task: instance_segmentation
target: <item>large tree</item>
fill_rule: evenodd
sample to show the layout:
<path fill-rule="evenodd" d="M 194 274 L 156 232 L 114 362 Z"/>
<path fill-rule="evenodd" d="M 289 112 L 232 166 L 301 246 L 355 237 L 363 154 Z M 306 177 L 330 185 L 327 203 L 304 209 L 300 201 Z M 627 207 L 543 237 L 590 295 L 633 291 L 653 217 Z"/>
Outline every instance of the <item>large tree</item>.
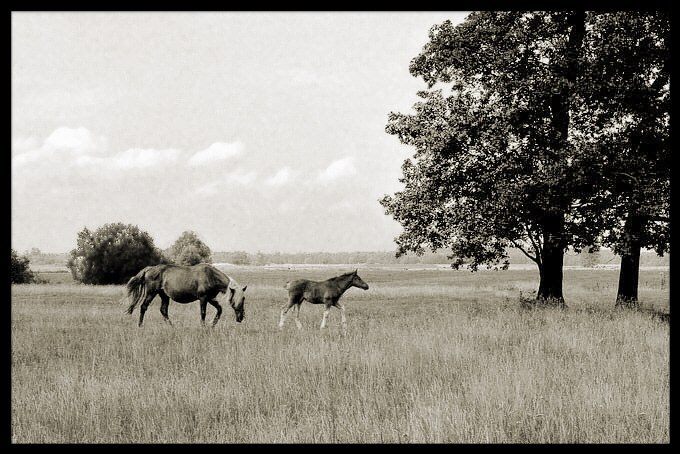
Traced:
<path fill-rule="evenodd" d="M 386 130 L 417 150 L 413 158 L 403 164 L 403 190 L 380 201 L 386 209 L 405 229 L 397 239 L 398 253 L 450 246 L 454 268 L 468 260 L 474 271 L 480 264 L 497 265 L 506 258 L 507 246 L 517 247 L 538 264 L 540 281 L 537 297 L 562 301 L 562 266 L 564 250 L 570 246 L 576 249 L 599 242 L 612 247 L 623 257 L 617 301 L 636 298 L 640 247 L 653 247 L 661 254 L 669 250 L 669 192 L 670 22 L 666 13 L 555 11 L 551 12 L 476 12 L 455 28 L 449 21 L 431 28 L 430 41 L 411 63 L 411 73 L 426 80 L 429 90 L 418 93 L 424 100 L 415 104 L 413 114 L 391 114 Z"/>
<path fill-rule="evenodd" d="M 475 12 L 456 28 L 448 21 L 431 28 L 429 42 L 411 63 L 410 72 L 423 78 L 431 90 L 418 92 L 424 100 L 415 104 L 413 114 L 390 114 L 387 132 L 398 136 L 403 143 L 415 146 L 414 160 L 407 160 L 403 166 L 404 190 L 380 200 L 387 212 L 403 225 L 404 231 L 397 239 L 398 253 L 450 247 L 455 268 L 467 261 L 474 271 L 481 264 L 507 266 L 506 248 L 516 246 L 537 264 L 540 277 L 537 298 L 563 302 L 562 273 L 564 250 L 570 246 L 578 249 L 593 242 L 598 229 L 577 219 L 577 209 L 586 198 L 588 175 L 581 166 L 588 166 L 589 157 L 572 144 L 570 124 L 571 102 L 582 80 L 581 62 L 586 21 L 585 12 L 556 11 L 552 12 Z M 442 88 L 432 89 L 439 82 Z"/>
<path fill-rule="evenodd" d="M 576 122 L 583 138 L 596 136 L 598 140 L 582 141 L 584 147 L 600 160 L 593 168 L 592 182 L 596 195 L 582 214 L 590 219 L 601 218 L 604 228 L 602 243 L 610 247 L 621 256 L 620 276 L 616 299 L 616 305 L 637 305 L 638 279 L 641 247 L 653 249 L 660 255 L 670 251 L 670 63 L 670 19 L 668 11 L 649 12 L 614 12 L 592 15 L 586 41 L 585 70 L 591 83 L 582 89 L 579 101 L 584 106 Z"/>

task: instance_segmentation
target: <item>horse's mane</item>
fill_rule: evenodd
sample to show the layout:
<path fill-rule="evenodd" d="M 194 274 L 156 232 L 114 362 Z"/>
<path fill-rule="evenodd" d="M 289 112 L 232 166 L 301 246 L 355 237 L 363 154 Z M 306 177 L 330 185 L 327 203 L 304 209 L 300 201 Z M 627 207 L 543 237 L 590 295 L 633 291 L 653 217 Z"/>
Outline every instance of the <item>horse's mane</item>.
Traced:
<path fill-rule="evenodd" d="M 224 287 L 225 289 L 229 286 L 230 278 L 225 274 L 221 271 L 217 269 L 212 266 L 206 266 L 205 269 L 205 275 L 209 285 L 217 287 Z"/>

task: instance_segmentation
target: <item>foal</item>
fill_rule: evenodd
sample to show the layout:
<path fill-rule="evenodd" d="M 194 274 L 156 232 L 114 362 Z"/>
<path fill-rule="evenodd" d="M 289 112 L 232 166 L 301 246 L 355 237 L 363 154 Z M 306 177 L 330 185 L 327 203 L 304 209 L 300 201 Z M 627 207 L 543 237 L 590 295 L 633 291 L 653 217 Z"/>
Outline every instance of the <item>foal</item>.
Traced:
<path fill-rule="evenodd" d="M 297 305 L 295 320 L 297 328 L 301 329 L 302 325 L 299 319 L 299 312 L 302 301 L 305 300 L 312 304 L 325 304 L 326 307 L 323 314 L 320 329 L 324 329 L 332 305 L 341 310 L 342 322 L 342 328 L 346 330 L 346 322 L 345 309 L 343 305 L 339 303 L 339 299 L 347 289 L 353 286 L 364 290 L 368 290 L 369 286 L 360 278 L 356 271 L 350 272 L 322 281 L 313 281 L 305 279 L 299 279 L 287 283 L 285 287 L 288 291 L 289 299 L 282 309 L 278 326 L 282 330 L 284 323 L 286 314 L 291 307 Z"/>

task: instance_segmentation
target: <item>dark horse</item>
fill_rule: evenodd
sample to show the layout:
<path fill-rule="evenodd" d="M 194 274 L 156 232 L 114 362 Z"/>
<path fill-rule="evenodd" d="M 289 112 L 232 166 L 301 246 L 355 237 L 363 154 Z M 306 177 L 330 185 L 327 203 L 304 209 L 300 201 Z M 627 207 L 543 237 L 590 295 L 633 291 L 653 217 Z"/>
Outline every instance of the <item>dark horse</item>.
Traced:
<path fill-rule="evenodd" d="M 201 322 L 205 323 L 206 310 L 208 302 L 218 310 L 211 326 L 216 324 L 222 312 L 222 308 L 217 299 L 221 295 L 220 299 L 224 299 L 228 293 L 228 302 L 235 311 L 236 321 L 240 323 L 244 317 L 244 295 L 247 285 L 241 288 L 233 279 L 211 265 L 203 263 L 191 266 L 168 265 L 164 264 L 146 267 L 128 281 L 127 286 L 127 294 L 132 302 L 126 311 L 131 315 L 137 304 L 141 302 L 139 323 L 141 327 L 147 308 L 155 296 L 159 295 L 161 299 L 160 311 L 166 322 L 170 323 L 168 316 L 169 299 L 184 304 L 200 300 Z"/>
<path fill-rule="evenodd" d="M 295 320 L 297 328 L 301 329 L 302 325 L 299 319 L 299 312 L 301 304 L 303 300 L 313 304 L 325 304 L 326 307 L 323 314 L 320 329 L 323 329 L 326 325 L 326 321 L 332 305 L 341 310 L 343 331 L 346 327 L 345 307 L 339 303 L 339 299 L 347 289 L 353 286 L 364 290 L 368 290 L 369 286 L 360 278 L 356 271 L 350 272 L 322 281 L 313 281 L 305 279 L 299 279 L 287 283 L 285 288 L 288 289 L 289 299 L 287 303 L 283 306 L 280 317 L 279 328 L 283 328 L 286 314 L 291 307 L 297 305 Z"/>

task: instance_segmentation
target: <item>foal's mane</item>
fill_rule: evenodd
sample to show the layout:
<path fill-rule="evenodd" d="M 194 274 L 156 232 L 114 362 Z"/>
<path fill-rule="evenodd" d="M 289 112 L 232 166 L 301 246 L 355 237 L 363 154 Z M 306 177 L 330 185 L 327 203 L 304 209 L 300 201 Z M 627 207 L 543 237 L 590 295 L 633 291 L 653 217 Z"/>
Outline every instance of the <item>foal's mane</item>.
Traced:
<path fill-rule="evenodd" d="M 348 272 L 344 273 L 335 277 L 329 279 L 327 280 L 332 281 L 336 282 L 339 281 L 343 281 L 347 278 L 354 274 L 356 272 Z"/>

